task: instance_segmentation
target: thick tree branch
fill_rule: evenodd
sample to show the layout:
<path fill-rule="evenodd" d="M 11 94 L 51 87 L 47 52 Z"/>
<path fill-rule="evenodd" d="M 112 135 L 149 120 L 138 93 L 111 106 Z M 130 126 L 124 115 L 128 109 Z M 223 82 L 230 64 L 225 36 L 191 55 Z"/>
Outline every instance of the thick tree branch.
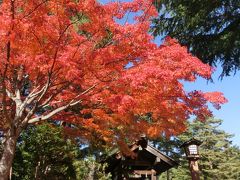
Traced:
<path fill-rule="evenodd" d="M 68 104 L 64 106 L 62 106 L 52 111 L 46 115 L 42 115 L 38 117 L 36 117 L 34 118 L 29 120 L 28 122 L 29 124 L 34 123 L 41 121 L 42 121 L 46 120 L 50 118 L 56 114 L 64 110 L 77 104 L 81 102 L 81 100 L 79 100 Z"/>
<path fill-rule="evenodd" d="M 39 121 L 43 121 L 48 119 L 60 112 L 70 107 L 74 106 L 79 103 L 83 101 L 81 100 L 77 100 L 79 97 L 85 94 L 86 94 L 97 86 L 97 84 L 94 84 L 94 85 L 90 87 L 78 95 L 72 100 L 68 103 L 67 104 L 57 108 L 54 110 L 50 112 L 45 115 L 43 115 L 33 118 L 28 121 L 29 124 L 38 122 Z"/>
<path fill-rule="evenodd" d="M 57 89 L 55 93 L 54 93 L 43 102 L 39 107 L 39 108 L 43 108 L 47 106 L 48 106 L 48 105 L 53 99 L 54 98 L 59 94 L 70 85 L 70 82 L 68 82 L 68 83 L 60 88 Z"/>

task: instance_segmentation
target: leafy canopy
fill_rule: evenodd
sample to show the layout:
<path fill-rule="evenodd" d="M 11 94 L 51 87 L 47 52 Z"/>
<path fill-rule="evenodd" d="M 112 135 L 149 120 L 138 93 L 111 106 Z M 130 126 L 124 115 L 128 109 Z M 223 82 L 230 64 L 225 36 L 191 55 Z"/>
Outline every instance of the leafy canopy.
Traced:
<path fill-rule="evenodd" d="M 64 133 L 62 127 L 56 127 L 55 125 L 48 123 L 44 123 L 37 126 L 29 126 L 21 135 L 18 141 L 16 153 L 13 164 L 12 179 L 19 179 L 23 180 L 36 179 L 41 179 L 76 180 L 88 179 L 90 174 L 92 173 L 95 179 L 99 179 L 104 180 L 110 179 L 109 175 L 104 173 L 104 169 L 105 165 L 97 163 L 93 158 L 87 157 L 91 154 L 86 154 L 82 152 L 78 145 L 73 139 L 69 139 Z"/>
<path fill-rule="evenodd" d="M 159 9 L 159 16 L 153 20 L 153 24 L 152 30 L 155 36 L 158 35 L 168 35 L 179 40 L 180 43 L 187 46 L 191 52 L 199 58 L 205 63 L 212 65 L 216 65 L 219 61 L 223 68 L 222 75 L 229 75 L 240 68 L 240 31 L 239 33 L 240 25 L 240 0 L 230 0 L 226 1 L 222 0 L 192 0 L 194 1 L 180 0 L 176 1 L 172 0 L 156 0 L 154 4 Z"/>
<path fill-rule="evenodd" d="M 200 91 L 185 92 L 182 81 L 195 81 L 197 76 L 208 79 L 212 71 L 208 65 L 204 65 L 199 59 L 188 53 L 186 48 L 181 46 L 174 40 L 168 37 L 160 48 L 152 42 L 153 37 L 147 33 L 151 23 L 150 19 L 158 14 L 150 0 L 136 0 L 132 2 L 111 2 L 103 5 L 94 0 L 83 0 L 79 1 L 71 0 L 62 1 L 58 0 L 49 1 L 37 0 L 16 0 L 12 1 L 6 0 L 0 4 L 0 71 L 1 102 L 0 106 L 1 112 L 1 130 L 5 133 L 11 133 L 17 136 L 21 133 L 22 129 L 28 125 L 51 119 L 59 120 L 71 123 L 71 127 L 66 125 L 65 130 L 70 134 L 80 136 L 84 139 L 92 140 L 97 137 L 106 143 L 122 144 L 124 139 L 133 140 L 143 133 L 151 137 L 156 137 L 164 133 L 168 135 L 181 133 L 186 129 L 184 121 L 194 114 L 201 119 L 212 114 L 206 105 L 209 101 L 217 108 L 226 101 L 220 92 L 205 93 Z M 133 23 L 118 23 L 117 19 L 122 19 L 130 12 L 135 12 L 136 16 Z M 152 121 L 145 121 L 137 117 L 151 112 Z M 129 62 L 133 63 L 133 67 L 125 68 Z"/>

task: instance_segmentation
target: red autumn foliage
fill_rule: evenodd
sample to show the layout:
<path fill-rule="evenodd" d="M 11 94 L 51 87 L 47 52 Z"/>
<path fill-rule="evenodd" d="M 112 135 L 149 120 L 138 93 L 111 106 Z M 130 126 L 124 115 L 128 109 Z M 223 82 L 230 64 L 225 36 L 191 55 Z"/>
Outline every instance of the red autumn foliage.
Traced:
<path fill-rule="evenodd" d="M 1 87 L 1 128 L 6 137 L 12 135 L 18 137 L 22 130 L 29 124 L 51 119 L 65 121 L 75 125 L 74 128 L 65 128 L 70 133 L 88 139 L 96 136 L 108 143 L 122 143 L 123 138 L 133 139 L 144 133 L 150 137 L 157 137 L 164 133 L 168 135 L 179 134 L 185 130 L 185 122 L 190 116 L 195 115 L 201 118 L 211 115 L 206 103 L 211 102 L 217 107 L 227 101 L 220 93 L 186 92 L 182 84 L 183 80 L 194 82 L 198 76 L 208 79 L 211 75 L 212 71 L 210 67 L 188 53 L 186 48 L 180 45 L 170 37 L 159 47 L 152 42 L 153 38 L 148 32 L 151 17 L 158 15 L 150 0 L 135 0 L 131 2 L 114 2 L 102 4 L 94 0 L 83 0 L 79 1 L 71 0 L 4 0 L 0 6 L 0 51 Z M 119 23 L 119 19 L 127 17 L 129 12 L 136 12 L 134 23 Z M 148 113 L 152 114 L 150 122 L 141 118 Z M 133 63 L 132 67 L 126 68 L 127 63 Z"/>

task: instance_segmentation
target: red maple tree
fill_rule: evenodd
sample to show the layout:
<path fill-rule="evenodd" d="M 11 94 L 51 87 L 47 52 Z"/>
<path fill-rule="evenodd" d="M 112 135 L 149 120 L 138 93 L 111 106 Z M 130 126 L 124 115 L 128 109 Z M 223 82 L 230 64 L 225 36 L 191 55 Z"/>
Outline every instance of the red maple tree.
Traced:
<path fill-rule="evenodd" d="M 220 92 L 204 93 L 199 91 L 185 92 L 182 81 L 195 81 L 197 76 L 209 79 L 212 71 L 208 65 L 202 64 L 200 60 L 188 53 L 186 48 L 181 46 L 174 40 L 169 38 L 159 47 L 152 42 L 153 38 L 148 32 L 151 18 L 157 14 L 150 0 L 135 0 L 131 2 L 114 2 L 102 4 L 94 0 L 4 0 L 0 5 L 0 79 L 1 97 L 0 112 L 1 118 L 0 127 L 3 137 L 3 151 L 0 163 L 0 177 L 7 179 L 14 155 L 17 138 L 24 129 L 30 124 L 36 124 L 45 120 L 58 120 L 72 123 L 73 127 L 66 127 L 66 132 L 88 139 L 96 137 L 110 144 L 122 144 L 125 137 L 132 141 L 141 134 L 145 134 L 150 137 L 157 137 L 162 134 L 171 135 L 180 133 L 185 130 L 185 122 L 191 114 L 203 119 L 211 114 L 207 106 L 208 101 L 212 103 L 218 108 L 220 104 L 226 101 Z M 126 19 L 130 12 L 137 13 L 133 23 L 118 23 L 118 19 Z M 147 114 L 151 115 L 151 121 L 140 118 Z M 125 68 L 131 62 L 131 67 Z"/>

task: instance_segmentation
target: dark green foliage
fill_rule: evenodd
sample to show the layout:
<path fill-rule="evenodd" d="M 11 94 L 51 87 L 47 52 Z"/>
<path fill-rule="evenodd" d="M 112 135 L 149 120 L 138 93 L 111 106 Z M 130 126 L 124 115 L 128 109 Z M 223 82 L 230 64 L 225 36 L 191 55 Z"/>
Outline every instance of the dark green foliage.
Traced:
<path fill-rule="evenodd" d="M 13 167 L 13 172 L 12 179 L 21 180 L 41 179 L 42 180 L 46 179 L 57 180 L 78 180 L 87 179 L 91 173 L 94 178 L 105 180 L 109 179 L 109 175 L 104 174 L 104 166 L 96 162 L 94 158 L 89 154 L 82 152 L 78 145 L 64 135 L 61 127 L 56 127 L 55 125 L 46 123 L 41 125 L 29 127 L 20 137 L 17 146 Z"/>
<path fill-rule="evenodd" d="M 78 155 L 79 151 L 77 146 L 72 143 L 69 139 L 64 139 L 61 128 L 57 127 L 52 127 L 48 124 L 35 127 L 31 127 L 26 130 L 21 136 L 18 144 L 13 167 L 13 179 L 72 179 L 76 179 L 76 174 L 75 169 L 73 164 Z"/>
<path fill-rule="evenodd" d="M 105 173 L 106 164 L 104 165 L 101 164 L 96 162 L 96 161 L 93 157 L 89 157 L 82 161 L 76 161 L 74 164 L 76 168 L 77 176 L 77 180 L 83 180 L 87 179 L 91 180 L 109 180 L 111 179 L 111 175 Z"/>
<path fill-rule="evenodd" d="M 181 44 L 186 45 L 192 53 L 202 60 L 202 61 L 211 65 L 215 65 L 219 61 L 221 62 L 223 69 L 223 75 L 229 75 L 229 73 L 240 68 L 240 0 L 191 0 L 193 1 L 185 0 L 156 0 L 154 4 L 155 4 L 159 11 L 159 17 L 153 20 L 153 24 L 152 31 L 155 36 L 160 35 L 168 35 L 179 40 Z"/>
<path fill-rule="evenodd" d="M 177 180 L 191 179 L 190 174 L 188 167 L 188 163 L 185 157 L 183 157 L 183 151 L 178 148 L 180 143 L 178 142 L 184 142 L 188 140 L 193 137 L 203 142 L 200 148 L 200 152 L 201 158 L 199 161 L 199 166 L 201 173 L 201 179 L 208 180 L 216 179 L 219 180 L 224 180 L 226 179 L 231 180 L 240 179 L 240 148 L 233 146 L 230 140 L 232 136 L 224 131 L 219 129 L 219 127 L 222 122 L 221 120 L 209 118 L 204 122 L 198 121 L 194 121 L 189 124 L 189 128 L 187 132 L 181 135 L 169 142 L 166 141 L 167 147 L 176 144 L 175 149 L 180 155 L 180 166 L 176 169 L 172 169 L 170 172 L 170 179 Z M 162 175 L 160 179 L 166 179 L 166 173 Z M 165 144 L 161 143 L 162 149 L 164 149 L 164 145 Z M 170 157 L 173 154 L 169 153 Z"/>
<path fill-rule="evenodd" d="M 172 157 L 172 158 L 177 160 L 177 159 L 181 158 L 181 156 L 183 152 L 179 147 L 182 143 L 183 142 L 179 139 L 175 137 L 171 137 L 170 139 L 163 136 L 159 139 L 159 140 L 155 142 L 154 140 L 153 145 L 168 156 Z"/>

